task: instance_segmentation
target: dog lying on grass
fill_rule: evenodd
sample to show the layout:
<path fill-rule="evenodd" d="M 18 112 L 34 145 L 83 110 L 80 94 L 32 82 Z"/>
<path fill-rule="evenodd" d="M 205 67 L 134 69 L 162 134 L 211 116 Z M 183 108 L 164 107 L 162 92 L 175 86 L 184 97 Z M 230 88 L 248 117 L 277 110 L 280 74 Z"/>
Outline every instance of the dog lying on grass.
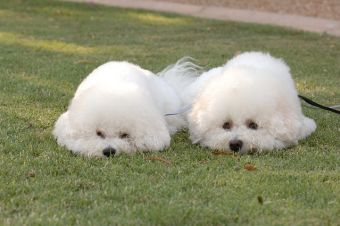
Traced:
<path fill-rule="evenodd" d="M 247 52 L 233 58 L 223 66 L 215 68 L 203 73 L 195 79 L 191 76 L 187 76 L 189 85 L 179 93 L 186 105 L 191 105 L 191 110 L 186 114 L 189 125 L 190 137 L 193 142 L 214 149 L 231 151 L 240 153 L 259 152 L 266 150 L 280 149 L 298 144 L 298 141 L 310 135 L 316 128 L 315 122 L 303 115 L 295 86 L 291 76 L 289 67 L 281 60 L 260 52 Z M 183 77 L 177 81 L 183 82 Z M 183 86 L 179 82 L 178 86 Z"/>
<path fill-rule="evenodd" d="M 152 151 L 161 150 L 169 146 L 171 134 L 186 126 L 189 128 L 191 140 L 209 148 L 243 153 L 267 151 L 297 145 L 298 141 L 310 135 L 316 128 L 315 122 L 303 115 L 295 86 L 290 74 L 290 68 L 281 60 L 260 52 L 247 52 L 235 57 L 221 67 L 214 68 L 197 76 L 199 72 L 196 66 L 188 62 L 185 58 L 179 61 L 174 65 L 167 68 L 158 76 L 135 65 L 125 62 L 109 62 L 97 68 L 80 84 L 67 111 L 60 116 L 56 123 L 53 133 L 60 145 L 65 146 L 74 152 L 90 156 L 111 156 L 121 153 L 133 153 L 139 151 Z M 187 123 L 181 115 L 175 113 L 186 105 L 192 107 L 186 114 Z M 166 113 L 174 113 L 167 117 Z"/>
<path fill-rule="evenodd" d="M 169 146 L 170 142 L 170 135 L 185 126 L 184 118 L 179 115 L 165 118 L 165 113 L 177 111 L 181 106 L 181 101 L 174 90 L 165 82 L 163 78 L 156 75 L 133 64 L 125 62 L 109 62 L 95 69 L 79 86 L 69 106 L 67 111 L 60 116 L 55 125 L 53 133 L 59 144 L 74 152 L 89 156 L 111 156 L 121 153 L 133 153 L 139 151 L 154 151 L 161 150 Z M 167 73 L 175 73 L 169 69 L 163 76 Z"/>

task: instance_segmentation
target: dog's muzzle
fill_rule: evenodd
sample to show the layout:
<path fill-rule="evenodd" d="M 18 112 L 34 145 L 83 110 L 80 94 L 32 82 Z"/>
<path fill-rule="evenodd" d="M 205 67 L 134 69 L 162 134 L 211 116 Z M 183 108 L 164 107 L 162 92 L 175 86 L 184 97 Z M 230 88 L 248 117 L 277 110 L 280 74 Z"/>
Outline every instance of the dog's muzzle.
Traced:
<path fill-rule="evenodd" d="M 108 147 L 103 150 L 103 155 L 107 157 L 113 157 L 115 155 L 116 151 L 115 149 L 111 147 Z"/>
<path fill-rule="evenodd" d="M 229 146 L 232 151 L 237 152 L 238 152 L 242 149 L 243 143 L 241 140 L 235 139 L 233 141 L 232 139 L 229 143 Z"/>

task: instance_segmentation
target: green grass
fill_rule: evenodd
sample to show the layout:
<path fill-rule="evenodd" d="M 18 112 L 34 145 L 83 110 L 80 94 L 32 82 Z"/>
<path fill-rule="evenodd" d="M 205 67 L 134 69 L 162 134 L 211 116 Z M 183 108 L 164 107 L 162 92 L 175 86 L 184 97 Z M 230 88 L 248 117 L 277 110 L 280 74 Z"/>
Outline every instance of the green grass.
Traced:
<path fill-rule="evenodd" d="M 120 156 L 108 159 L 88 158 L 74 155 L 57 145 L 51 134 L 55 120 L 66 108 L 78 84 L 92 69 L 109 60 L 127 60 L 156 72 L 185 55 L 190 55 L 208 68 L 220 65 L 239 51 L 254 50 L 268 51 L 275 56 L 284 58 L 291 67 L 299 92 L 327 105 L 340 103 L 340 39 L 326 35 L 313 34 L 276 27 L 208 20 L 142 11 L 111 8 L 97 6 L 36 0 L 2 0 L 0 7 L 0 225 L 223 225 L 340 225 L 340 117 L 324 111 L 304 107 L 305 114 L 315 119 L 318 125 L 318 131 L 295 147 L 287 150 L 265 154 L 236 157 L 215 155 L 210 151 L 190 143 L 187 132 L 182 132 L 173 137 L 171 147 L 163 152 Z M 248 162 L 256 166 L 256 171 L 246 171 L 243 165 Z M 167 159 L 170 164 L 151 159 L 156 157 Z"/>

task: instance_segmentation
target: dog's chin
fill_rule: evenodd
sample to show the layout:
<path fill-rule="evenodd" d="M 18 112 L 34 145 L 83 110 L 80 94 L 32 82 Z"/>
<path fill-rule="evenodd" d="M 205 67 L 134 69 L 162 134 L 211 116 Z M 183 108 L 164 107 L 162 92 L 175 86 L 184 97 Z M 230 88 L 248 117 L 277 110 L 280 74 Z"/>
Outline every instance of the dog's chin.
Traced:
<path fill-rule="evenodd" d="M 238 151 L 234 151 L 229 148 L 230 147 L 220 148 L 216 149 L 216 148 L 206 146 L 209 148 L 213 150 L 220 151 L 230 154 L 243 155 L 247 155 L 247 154 L 251 155 L 259 153 L 261 151 L 257 151 L 260 149 L 254 148 L 249 149 L 243 148 Z"/>
<path fill-rule="evenodd" d="M 251 149 L 247 148 L 243 148 L 239 150 L 240 151 L 235 152 L 229 149 L 227 150 L 230 152 L 232 152 L 236 154 L 243 155 L 248 155 L 246 154 L 252 155 L 260 152 L 258 150 L 260 149 L 254 148 L 249 148 Z"/>
<path fill-rule="evenodd" d="M 255 154 L 259 152 L 259 149 L 255 148 L 250 149 L 248 150 L 248 154 Z"/>

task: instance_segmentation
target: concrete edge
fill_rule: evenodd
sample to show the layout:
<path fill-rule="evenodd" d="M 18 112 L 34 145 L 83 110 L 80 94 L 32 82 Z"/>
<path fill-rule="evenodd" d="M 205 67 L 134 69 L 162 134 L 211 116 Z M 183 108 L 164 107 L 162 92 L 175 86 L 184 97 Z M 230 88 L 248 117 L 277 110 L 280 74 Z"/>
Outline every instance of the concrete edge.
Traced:
<path fill-rule="evenodd" d="M 295 15 L 284 14 L 280 14 L 268 12 L 246 10 L 212 6 L 205 6 L 186 4 L 162 1 L 142 0 L 65 0 L 67 1 L 84 3 L 97 4 L 126 8 L 143 9 L 162 12 L 168 12 L 198 17 L 222 20 L 227 20 L 263 24 L 267 24 L 293 28 L 305 31 L 323 33 L 327 33 L 327 34 L 340 37 L 340 21 L 318 18 Z"/>

